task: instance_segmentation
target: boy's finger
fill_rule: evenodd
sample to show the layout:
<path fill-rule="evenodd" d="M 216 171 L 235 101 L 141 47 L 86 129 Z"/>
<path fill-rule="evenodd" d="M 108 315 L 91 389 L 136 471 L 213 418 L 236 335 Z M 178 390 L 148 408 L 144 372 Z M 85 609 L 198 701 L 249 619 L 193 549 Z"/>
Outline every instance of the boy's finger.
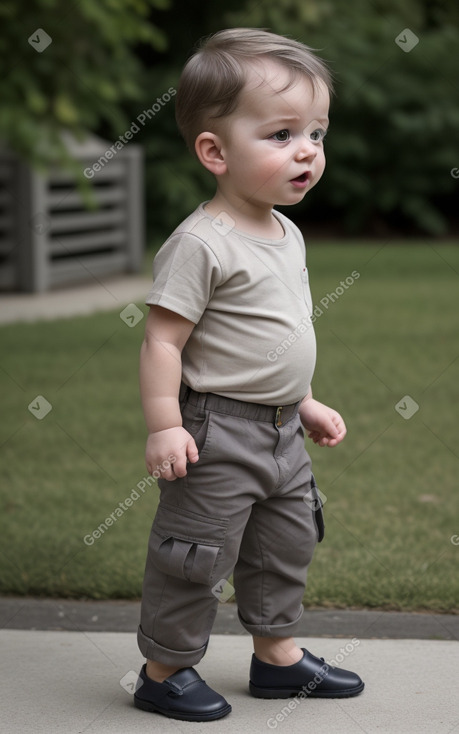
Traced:
<path fill-rule="evenodd" d="M 346 434 L 346 429 L 344 426 L 343 430 L 338 433 L 338 435 L 333 438 L 329 440 L 328 444 L 331 448 L 339 444 L 344 438 Z"/>
<path fill-rule="evenodd" d="M 172 479 L 175 479 L 177 477 L 182 477 L 186 475 L 186 457 L 185 453 L 178 455 L 168 472 L 172 472 Z M 164 472 L 164 476 L 167 480 L 169 477 Z"/>
<path fill-rule="evenodd" d="M 194 439 L 190 438 L 192 439 L 187 443 L 186 450 L 186 456 L 188 460 L 192 463 L 194 463 L 199 460 L 199 455 Z"/>
<path fill-rule="evenodd" d="M 344 432 L 342 431 L 346 432 L 346 428 L 345 423 L 342 417 L 338 414 L 336 414 L 333 418 L 334 423 L 338 429 L 338 433 Z"/>
<path fill-rule="evenodd" d="M 335 438 L 339 435 L 339 431 L 338 427 L 332 418 L 330 418 L 327 422 L 327 426 L 325 427 L 325 431 L 330 437 Z"/>
<path fill-rule="evenodd" d="M 176 472 L 175 468 L 175 464 L 166 470 L 161 473 L 161 479 L 164 479 L 168 481 L 172 481 L 176 479 L 178 475 Z"/>
<path fill-rule="evenodd" d="M 169 469 L 163 473 L 163 477 L 167 480 L 172 480 L 178 477 L 184 477 L 187 473 L 186 466 L 187 462 L 194 463 L 199 459 L 199 455 L 197 449 L 194 439 L 191 438 L 182 449 L 176 453 L 176 459 Z"/>

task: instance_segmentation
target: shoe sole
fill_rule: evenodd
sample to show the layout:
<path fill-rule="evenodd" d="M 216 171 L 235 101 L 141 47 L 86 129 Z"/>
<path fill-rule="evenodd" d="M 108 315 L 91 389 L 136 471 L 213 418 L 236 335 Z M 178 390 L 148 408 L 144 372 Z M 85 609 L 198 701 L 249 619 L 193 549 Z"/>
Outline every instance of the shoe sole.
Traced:
<path fill-rule="evenodd" d="M 232 711 L 232 707 L 229 704 L 224 708 L 210 714 L 198 714 L 182 712 L 177 712 L 169 710 L 165 710 L 155 705 L 151 702 L 134 696 L 134 703 L 136 707 L 142 710 L 153 713 L 158 713 L 169 718 L 187 721 L 209 721 L 218 719 L 224 717 Z"/>
<path fill-rule="evenodd" d="M 363 691 L 364 687 L 364 683 L 355 688 L 338 690 L 320 690 L 319 688 L 309 691 L 302 688 L 292 690 L 292 687 L 288 688 L 260 688 L 249 682 L 249 689 L 252 696 L 257 698 L 274 699 L 284 699 L 294 697 L 302 693 L 307 698 L 345 698 L 357 695 Z"/>

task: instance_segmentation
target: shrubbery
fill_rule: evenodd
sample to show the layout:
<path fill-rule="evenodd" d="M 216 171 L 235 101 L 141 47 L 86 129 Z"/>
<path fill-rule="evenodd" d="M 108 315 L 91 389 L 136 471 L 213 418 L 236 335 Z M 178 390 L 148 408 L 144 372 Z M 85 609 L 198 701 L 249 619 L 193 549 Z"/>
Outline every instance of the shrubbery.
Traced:
<path fill-rule="evenodd" d="M 254 26 L 289 35 L 317 49 L 322 57 L 329 61 L 335 76 L 337 94 L 332 104 L 330 130 L 326 140 L 327 170 L 323 180 L 294 211 L 295 219 L 333 223 L 336 232 L 387 231 L 395 227 L 432 234 L 448 234 L 448 219 L 454 214 L 458 181 L 450 171 L 459 168 L 456 140 L 459 126 L 459 93 L 457 81 L 457 49 L 459 45 L 459 7 L 451 0 L 372 0 L 353 0 L 352 4 L 331 0 L 230 0 L 222 6 L 210 0 L 81 0 L 75 5 L 58 7 L 58 0 L 33 0 L 28 3 L 25 23 L 22 3 L 1 3 L 0 16 L 7 29 L 0 40 L 0 52 L 8 73 L 3 85 L 0 137 L 34 163 L 62 153 L 58 149 L 58 129 L 96 132 L 111 141 L 124 132 L 140 112 L 177 83 L 181 68 L 200 37 L 227 26 Z M 203 200 L 213 195 L 214 182 L 188 152 L 176 129 L 173 99 L 136 136 L 135 142 L 142 143 L 146 154 L 146 194 L 150 240 L 159 241 Z M 53 37 L 53 44 L 42 54 L 35 53 L 26 38 L 41 26 Z M 395 40 L 408 27 L 420 40 L 408 53 Z"/>

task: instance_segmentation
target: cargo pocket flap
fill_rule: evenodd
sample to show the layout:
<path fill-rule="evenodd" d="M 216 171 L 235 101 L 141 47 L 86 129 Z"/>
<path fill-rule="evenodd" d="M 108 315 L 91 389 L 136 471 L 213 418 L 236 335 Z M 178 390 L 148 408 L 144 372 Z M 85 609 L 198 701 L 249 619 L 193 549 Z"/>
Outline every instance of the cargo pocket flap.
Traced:
<path fill-rule="evenodd" d="M 190 571 L 189 580 L 198 583 L 205 583 L 210 577 L 217 558 L 219 547 L 217 546 L 197 545 L 192 565 Z"/>
<path fill-rule="evenodd" d="M 222 546 L 224 541 L 229 520 L 224 518 L 212 518 L 194 513 L 183 508 L 159 504 L 153 525 L 157 533 L 164 538 L 172 537 L 206 545 L 217 545 Z"/>
<path fill-rule="evenodd" d="M 210 582 L 219 551 L 223 545 L 229 520 L 202 516 L 182 508 L 173 507 L 162 504 L 158 506 L 157 513 L 152 527 L 151 550 L 154 555 L 154 561 L 157 568 L 167 574 L 194 582 L 206 584 Z"/>

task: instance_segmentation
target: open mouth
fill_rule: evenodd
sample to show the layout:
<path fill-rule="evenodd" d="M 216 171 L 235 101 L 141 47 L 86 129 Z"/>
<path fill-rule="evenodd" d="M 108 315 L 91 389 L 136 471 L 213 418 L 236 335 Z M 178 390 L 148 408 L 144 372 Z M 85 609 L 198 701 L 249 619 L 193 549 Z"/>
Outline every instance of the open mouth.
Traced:
<path fill-rule="evenodd" d="M 304 173 L 290 180 L 290 183 L 295 187 L 299 188 L 303 188 L 307 186 L 309 182 L 309 176 L 310 176 L 309 172 L 304 172 Z"/>

